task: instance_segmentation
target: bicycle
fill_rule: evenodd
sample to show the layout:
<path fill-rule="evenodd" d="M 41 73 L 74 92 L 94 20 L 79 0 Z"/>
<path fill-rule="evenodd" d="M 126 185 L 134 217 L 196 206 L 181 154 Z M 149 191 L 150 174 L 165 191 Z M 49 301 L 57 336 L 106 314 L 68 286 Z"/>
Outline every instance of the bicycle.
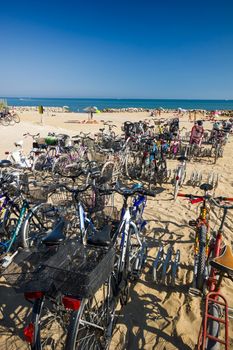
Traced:
<path fill-rule="evenodd" d="M 31 229 L 37 230 L 41 234 L 45 231 L 47 232 L 50 227 L 54 225 L 54 220 L 57 221 L 57 217 L 49 215 L 47 214 L 52 211 L 46 203 L 48 194 L 40 188 L 35 186 L 35 185 L 40 186 L 33 181 L 28 181 L 24 182 L 20 180 L 14 186 L 15 195 L 12 201 L 10 199 L 6 208 L 3 219 L 3 226 L 6 232 L 5 239 L 0 243 L 2 256 L 1 261 L 1 267 L 4 268 L 8 266 L 13 260 L 13 259 L 18 252 L 18 246 L 29 247 L 25 242 L 24 238 L 25 220 L 30 216 Z M 28 190 L 31 183 L 35 188 Z M 32 208 L 31 203 L 38 204 Z M 9 180 L 8 185 L 9 187 Z"/>
<path fill-rule="evenodd" d="M 223 229 L 228 210 L 233 209 L 233 205 L 221 204 L 223 202 L 233 201 L 233 198 L 220 197 L 210 199 L 211 203 L 220 208 L 223 209 L 223 213 L 220 225 L 215 237 L 211 240 L 208 261 L 210 268 L 209 276 L 207 281 L 208 293 L 206 297 L 203 318 L 198 340 L 198 350 L 216 350 L 220 349 L 220 344 L 225 345 L 225 349 L 229 349 L 228 326 L 228 305 L 225 297 L 221 294 L 220 289 L 223 277 L 226 277 L 233 280 L 233 255 L 229 246 L 222 247 L 222 243 Z M 221 325 L 225 325 L 225 339 L 223 340 L 219 338 L 220 335 Z M 222 321 L 223 315 L 225 319 Z"/>
<path fill-rule="evenodd" d="M 175 170 L 174 183 L 174 200 L 176 200 L 178 194 L 179 188 L 179 187 L 183 185 L 186 177 L 186 168 L 187 164 L 186 163 L 188 159 L 186 156 L 186 151 L 184 155 L 177 158 L 178 161 L 180 162 Z"/>
<path fill-rule="evenodd" d="M 209 184 L 202 184 L 199 188 L 205 192 L 203 196 L 198 195 L 186 194 L 178 193 L 177 197 L 182 197 L 190 199 L 191 204 L 202 203 L 202 204 L 198 218 L 195 220 L 189 221 L 189 225 L 195 227 L 194 259 L 194 271 L 193 288 L 189 291 L 195 293 L 197 289 L 202 291 L 204 286 L 204 282 L 206 278 L 206 264 L 209 251 L 209 241 L 210 237 L 209 233 L 209 229 L 210 209 L 207 204 L 210 198 L 210 194 L 208 192 L 212 190 L 213 186 Z"/>
<path fill-rule="evenodd" d="M 101 328 L 96 325 L 90 324 L 90 316 L 96 308 L 87 300 L 83 299 L 80 305 L 80 310 L 75 312 L 75 314 L 71 319 L 71 323 L 68 329 L 66 350 L 75 348 L 88 349 L 89 339 L 94 334 L 96 349 L 107 348 L 110 342 L 114 319 L 115 310 L 119 299 L 122 306 L 127 303 L 129 295 L 128 277 L 134 270 L 137 266 L 137 273 L 142 267 L 143 260 L 137 261 L 139 257 L 132 254 L 131 242 L 133 231 L 138 240 L 138 236 L 136 228 L 131 221 L 130 211 L 127 202 L 129 197 L 137 193 L 141 195 L 155 195 L 152 193 L 144 190 L 140 188 L 128 189 L 120 187 L 102 191 L 106 193 L 116 192 L 120 194 L 124 197 L 124 202 L 122 210 L 121 219 L 118 225 L 118 228 L 111 239 L 112 244 L 116 244 L 119 236 L 121 237 L 118 244 L 118 257 L 115 263 L 115 268 L 106 285 L 111 286 L 108 297 L 104 304 L 110 305 L 110 310 L 106 310 L 102 318 L 110 321 L 101 330 L 102 335 L 97 335 L 95 329 Z M 93 243 L 93 241 L 89 241 L 89 243 Z M 105 315 L 108 311 L 109 315 Z M 105 343 L 103 339 L 105 335 Z M 93 316 L 92 320 L 96 318 Z"/>

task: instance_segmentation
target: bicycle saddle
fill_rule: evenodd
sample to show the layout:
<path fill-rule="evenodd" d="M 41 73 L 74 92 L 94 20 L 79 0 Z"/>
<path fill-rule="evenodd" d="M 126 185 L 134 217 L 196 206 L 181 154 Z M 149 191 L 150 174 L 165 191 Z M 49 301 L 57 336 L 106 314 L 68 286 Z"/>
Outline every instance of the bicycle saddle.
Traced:
<path fill-rule="evenodd" d="M 43 243 L 47 246 L 49 246 L 58 245 L 64 241 L 66 237 L 65 236 L 63 232 L 65 224 L 65 222 L 64 220 L 60 220 L 53 230 L 49 232 L 47 236 L 46 237 L 42 239 L 42 243 Z"/>
<path fill-rule="evenodd" d="M 104 128 L 100 128 L 99 131 L 103 132 L 105 129 Z"/>
<path fill-rule="evenodd" d="M 17 147 L 22 147 L 23 145 L 23 140 L 21 140 L 16 142 L 13 144 Z"/>
<path fill-rule="evenodd" d="M 8 160 L 0 160 L 0 167 L 2 168 L 3 167 L 7 167 L 12 166 L 12 162 Z"/>
<path fill-rule="evenodd" d="M 188 159 L 188 158 L 184 156 L 181 156 L 177 158 L 177 160 L 182 162 L 183 161 L 187 161 Z"/>
<path fill-rule="evenodd" d="M 215 258 L 211 261 L 210 260 L 210 265 L 222 272 L 225 272 L 230 275 L 233 275 L 233 255 L 230 246 L 226 245 L 221 255 L 220 256 Z"/>
<path fill-rule="evenodd" d="M 211 184 L 205 183 L 201 185 L 200 188 L 200 189 L 205 191 L 209 191 L 213 189 L 213 186 Z"/>
<path fill-rule="evenodd" d="M 110 225 L 106 225 L 100 230 L 95 232 L 90 236 L 88 237 L 87 242 L 89 244 L 101 246 L 108 246 L 111 242 L 111 232 L 112 226 Z"/>

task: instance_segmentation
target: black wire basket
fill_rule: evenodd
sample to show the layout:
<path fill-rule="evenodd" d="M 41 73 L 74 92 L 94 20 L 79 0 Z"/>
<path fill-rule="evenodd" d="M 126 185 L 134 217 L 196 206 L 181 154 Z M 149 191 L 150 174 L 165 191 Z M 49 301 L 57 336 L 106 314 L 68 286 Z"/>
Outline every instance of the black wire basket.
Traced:
<path fill-rule="evenodd" d="M 61 245 L 53 251 L 47 249 L 43 252 L 35 251 L 29 253 L 23 251 L 19 253 L 14 261 L 2 274 L 8 284 L 14 288 L 18 293 L 38 291 L 49 292 L 55 290 L 67 295 L 75 296 L 81 298 L 88 298 L 94 295 L 99 288 L 103 285 L 113 270 L 115 258 L 115 251 L 113 247 L 88 246 L 84 246 L 80 243 L 74 240 L 70 240 Z"/>

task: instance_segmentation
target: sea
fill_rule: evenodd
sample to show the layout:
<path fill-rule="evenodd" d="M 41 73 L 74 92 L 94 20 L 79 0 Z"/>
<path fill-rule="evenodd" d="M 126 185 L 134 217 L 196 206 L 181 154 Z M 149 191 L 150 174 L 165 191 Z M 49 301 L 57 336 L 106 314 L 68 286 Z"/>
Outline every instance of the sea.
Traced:
<path fill-rule="evenodd" d="M 10 97 L 1 97 L 6 100 L 9 106 L 37 106 L 41 105 L 47 107 L 59 107 L 68 106 L 71 111 L 78 112 L 82 112 L 84 108 L 92 106 L 96 106 L 100 110 L 107 108 L 125 108 L 130 107 L 152 109 L 161 107 L 165 109 L 175 109 L 179 108 L 186 109 L 194 109 L 217 110 L 233 110 L 233 100 L 205 100 L 171 99 L 111 99 L 103 98 L 99 99 L 95 98 L 40 98 L 20 97 L 16 98 Z"/>

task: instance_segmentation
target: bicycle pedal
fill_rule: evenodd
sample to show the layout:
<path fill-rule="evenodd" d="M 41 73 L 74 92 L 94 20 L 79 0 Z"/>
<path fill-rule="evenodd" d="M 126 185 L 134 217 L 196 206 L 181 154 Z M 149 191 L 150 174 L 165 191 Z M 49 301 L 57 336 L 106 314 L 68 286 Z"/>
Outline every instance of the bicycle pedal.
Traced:
<path fill-rule="evenodd" d="M 202 292 L 198 289 L 193 287 L 190 287 L 188 293 L 192 296 L 202 296 Z"/>

